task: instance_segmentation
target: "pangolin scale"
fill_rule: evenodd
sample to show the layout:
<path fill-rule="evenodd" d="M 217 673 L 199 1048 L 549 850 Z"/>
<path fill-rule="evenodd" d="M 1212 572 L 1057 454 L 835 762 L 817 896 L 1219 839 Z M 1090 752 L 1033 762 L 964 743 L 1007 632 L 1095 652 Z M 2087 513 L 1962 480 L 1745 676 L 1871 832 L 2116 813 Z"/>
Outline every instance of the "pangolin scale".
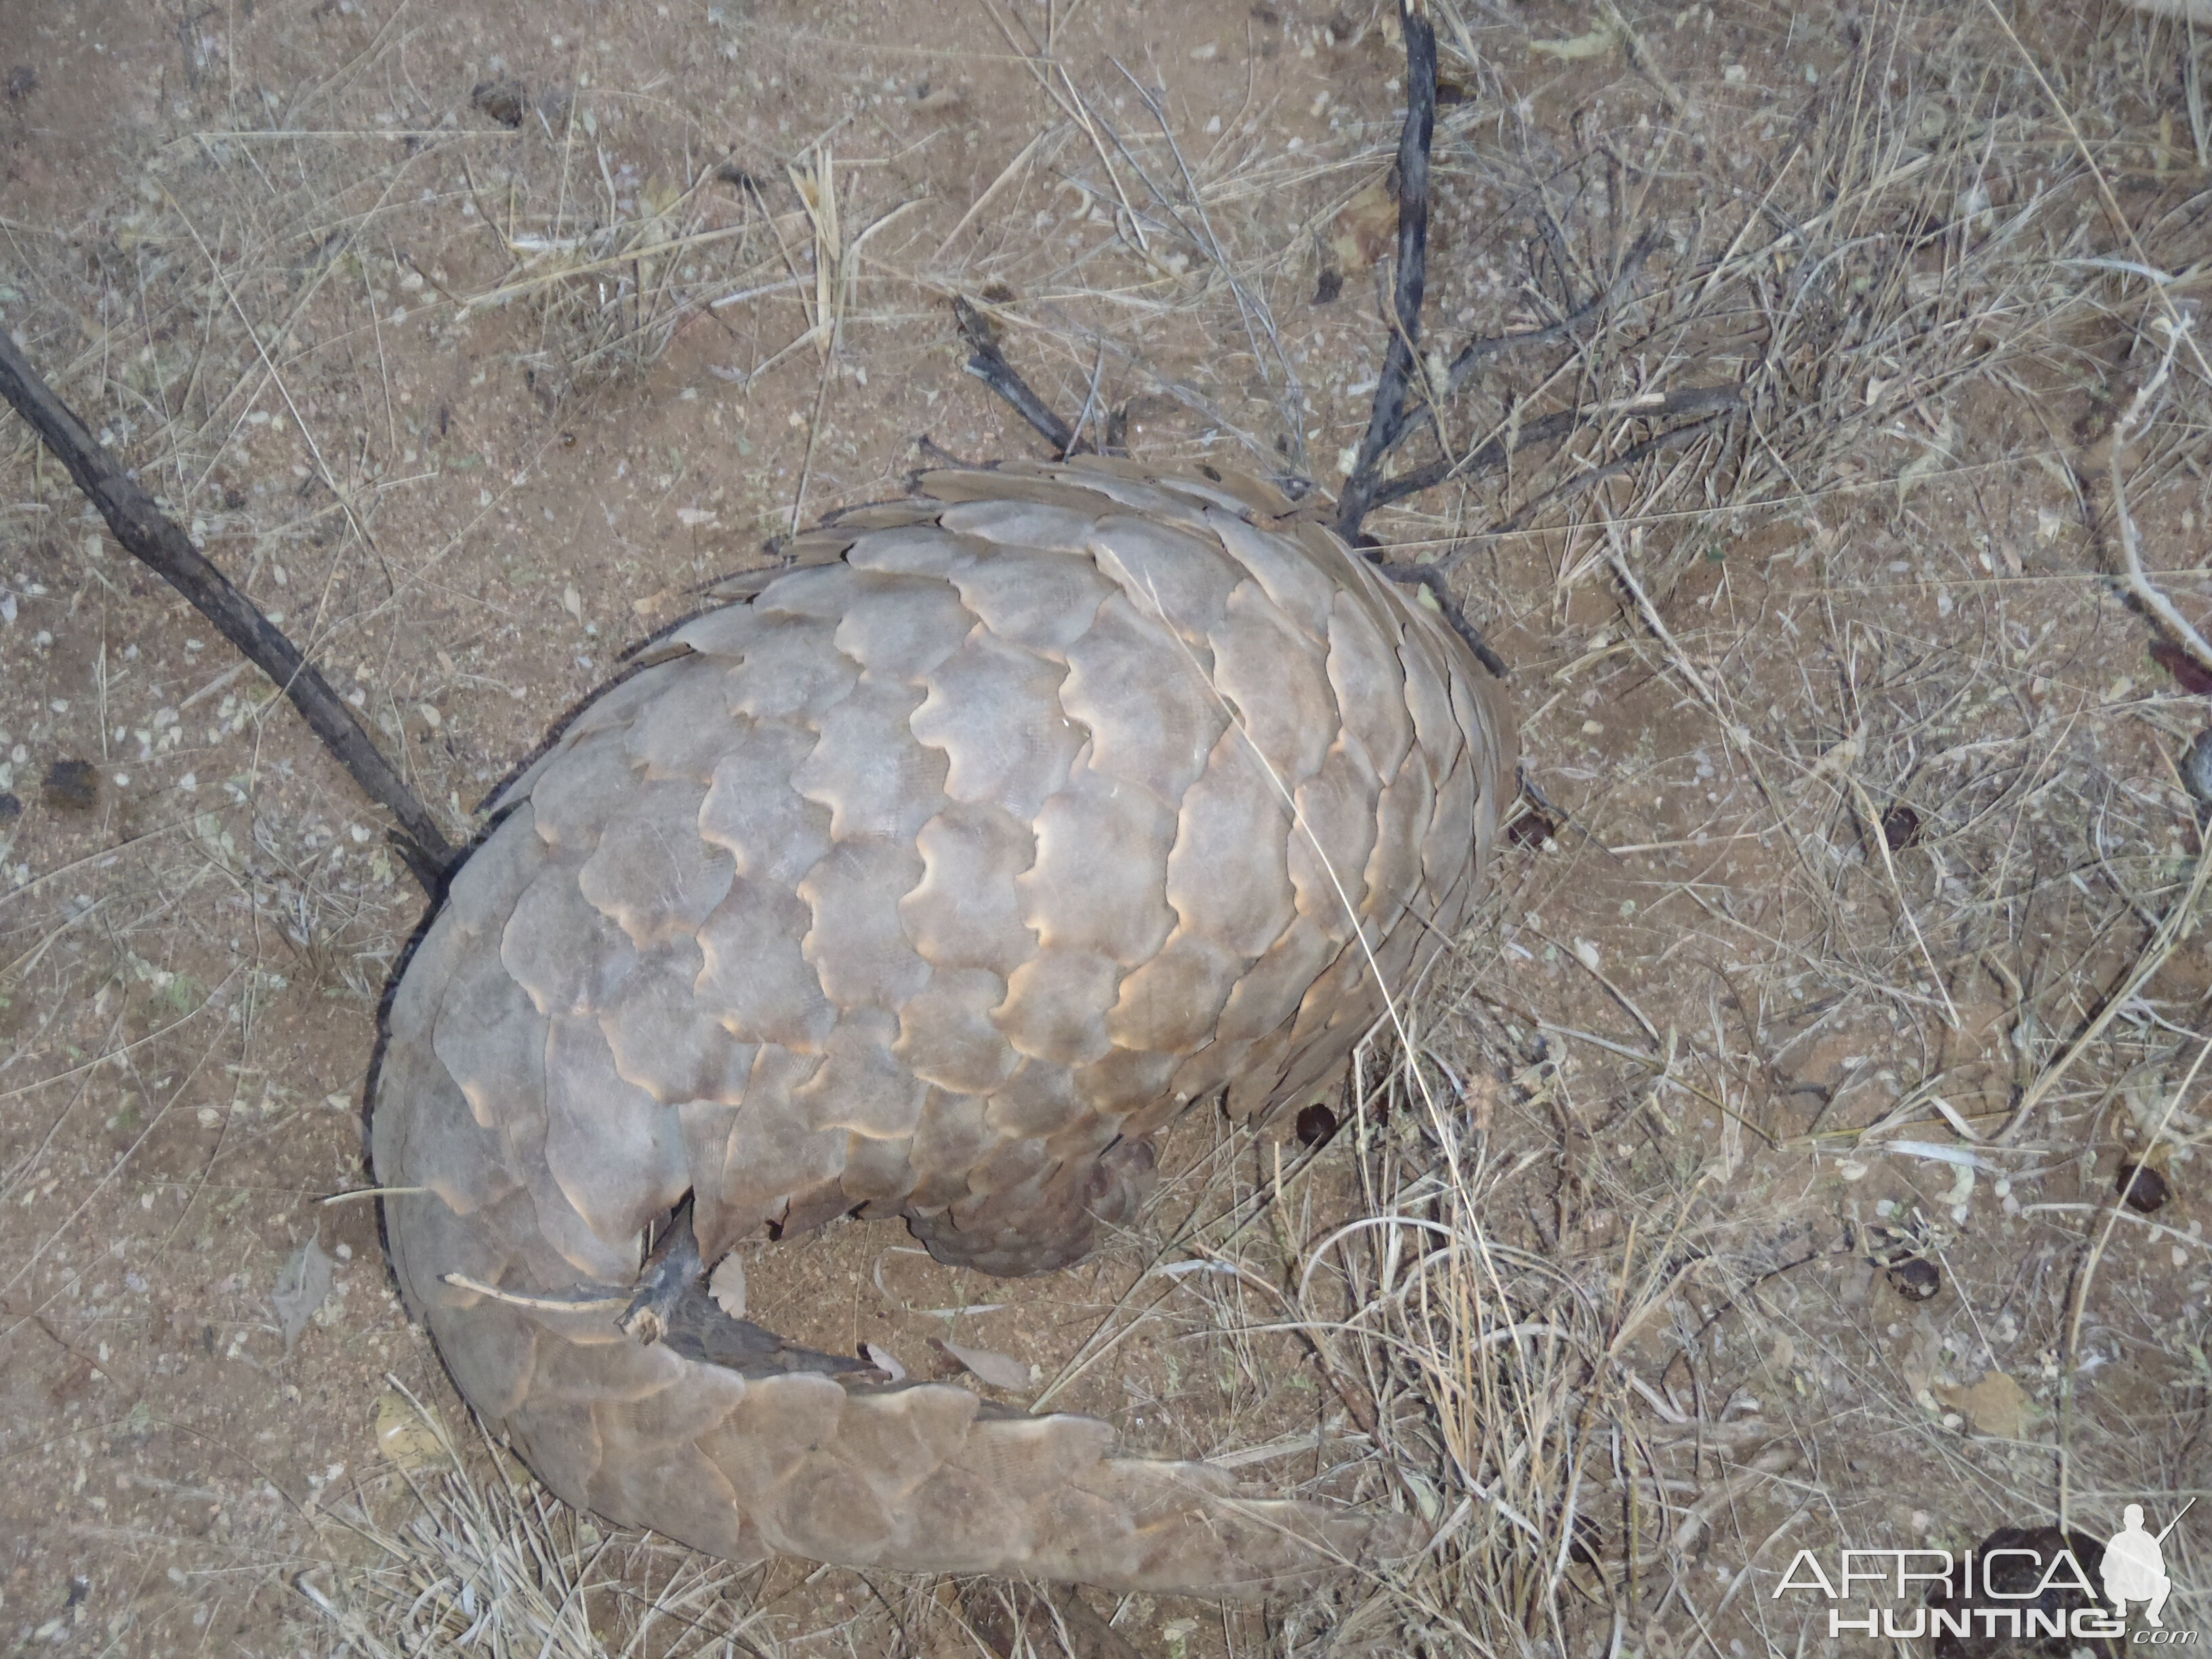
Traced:
<path fill-rule="evenodd" d="M 939 1259 L 1013 1275 L 1065 1266 L 1132 1213 L 1148 1184 L 1152 1132 L 1222 1091 L 1240 1119 L 1311 1096 L 1468 915 L 1513 771 L 1513 728 L 1499 691 L 1453 630 L 1265 484 L 1203 469 L 1179 476 L 1097 460 L 925 473 L 912 500 L 848 514 L 793 544 L 791 565 L 674 631 L 643 668 L 592 701 L 495 805 L 503 815 L 458 872 L 397 985 L 374 1097 L 373 1152 L 397 1279 L 465 1396 L 563 1499 L 737 1560 L 781 1552 L 836 1563 L 1248 1595 L 1416 1547 L 1407 1516 L 1253 1496 L 1208 1465 L 1117 1453 L 1102 1420 L 1008 1412 L 946 1382 L 891 1385 L 720 1313 L 696 1274 L 770 1223 L 788 1237 L 842 1214 L 902 1218 Z M 655 1273 L 647 1238 L 689 1198 L 683 1294 L 647 1331 L 608 1311 Z"/>

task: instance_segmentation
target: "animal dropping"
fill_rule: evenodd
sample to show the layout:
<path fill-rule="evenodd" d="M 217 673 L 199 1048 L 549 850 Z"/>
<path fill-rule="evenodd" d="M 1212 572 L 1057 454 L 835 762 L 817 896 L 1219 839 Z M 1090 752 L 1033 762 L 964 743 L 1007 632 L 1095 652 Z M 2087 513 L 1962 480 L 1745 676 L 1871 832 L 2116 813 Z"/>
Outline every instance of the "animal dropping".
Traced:
<path fill-rule="evenodd" d="M 860 1566 L 1087 1582 L 1123 1589 L 1252 1595 L 1418 1547 L 1408 1516 L 1247 1493 L 1216 1467 L 1118 1453 L 1108 1424 L 986 1403 L 969 1389 L 794 1346 L 746 1320 L 732 1248 L 772 1228 L 787 1240 L 842 1215 L 902 1219 L 939 1260 L 1012 1276 L 1060 1268 L 1135 1215 L 1153 1180 L 1152 1136 L 1188 1109 L 1219 1098 L 1243 1121 L 1304 1105 L 1469 917 L 1515 767 L 1505 700 L 1457 634 L 1265 483 L 1088 459 L 922 474 L 915 499 L 851 512 L 789 544 L 786 568 L 740 579 L 582 711 L 503 794 L 397 986 L 374 1107 L 374 1154 L 398 1280 L 468 1400 L 565 1500 L 739 1561 L 780 1553 Z M 1026 1363 L 960 1351 L 984 1381 L 1030 1388 Z"/>

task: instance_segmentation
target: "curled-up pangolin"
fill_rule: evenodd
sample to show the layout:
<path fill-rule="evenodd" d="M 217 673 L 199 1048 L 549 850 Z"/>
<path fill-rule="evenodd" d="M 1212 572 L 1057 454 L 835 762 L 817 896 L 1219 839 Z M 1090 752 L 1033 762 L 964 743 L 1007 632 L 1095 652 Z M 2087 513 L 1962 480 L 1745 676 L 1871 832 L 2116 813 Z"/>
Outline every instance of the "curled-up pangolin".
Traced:
<path fill-rule="evenodd" d="M 1144 1195 L 1153 1131 L 1220 1091 L 1242 1119 L 1309 1096 L 1467 916 L 1513 768 L 1504 701 L 1456 634 L 1262 483 L 1091 461 L 925 474 L 915 500 L 851 513 L 795 544 L 795 565 L 674 631 L 645 668 L 599 697 L 501 799 L 505 816 L 460 869 L 397 988 L 375 1097 L 373 1146 L 398 1278 L 466 1396 L 564 1499 L 737 1559 L 781 1551 L 841 1563 L 1246 1595 L 1416 1545 L 1407 1517 L 1249 1496 L 1210 1466 L 1117 1453 L 1102 1420 L 1008 1413 L 948 1383 L 902 1383 L 793 1346 L 714 1305 L 701 1273 L 765 1224 L 794 1235 L 843 1213 L 902 1218 L 939 1260 L 1018 1275 L 1074 1262 Z"/>

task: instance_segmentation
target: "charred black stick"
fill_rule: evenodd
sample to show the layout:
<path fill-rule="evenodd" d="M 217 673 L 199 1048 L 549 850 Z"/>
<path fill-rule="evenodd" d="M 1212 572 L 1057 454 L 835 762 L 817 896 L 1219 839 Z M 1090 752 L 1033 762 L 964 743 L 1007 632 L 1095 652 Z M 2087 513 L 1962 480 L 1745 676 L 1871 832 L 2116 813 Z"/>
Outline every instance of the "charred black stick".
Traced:
<path fill-rule="evenodd" d="M 207 558 L 143 488 L 113 465 L 82 423 L 0 328 L 0 396 L 3 396 L 63 463 L 125 550 L 181 592 L 204 617 L 284 692 L 330 752 L 369 796 L 385 806 L 402 826 L 394 842 L 416 878 L 433 893 L 456 855 L 428 810 L 373 741 L 353 712 L 284 634 Z"/>
<path fill-rule="evenodd" d="M 1374 501 L 1382 459 L 1401 431 L 1403 410 L 1419 360 L 1420 315 L 1425 296 L 1430 159 L 1435 119 L 1437 79 L 1437 39 L 1424 0 L 1401 0 L 1406 48 L 1407 110 L 1400 143 L 1397 242 L 1390 338 L 1366 431 L 1352 471 L 1340 495 L 1336 531 L 1346 542 L 1357 544 L 1364 519 Z"/>
<path fill-rule="evenodd" d="M 981 381 L 1017 411 L 1064 457 L 1071 452 L 1076 441 L 1076 432 L 1048 406 L 1012 366 L 999 345 L 988 319 L 963 297 L 954 299 L 956 321 L 974 352 L 965 366 L 966 371 Z"/>

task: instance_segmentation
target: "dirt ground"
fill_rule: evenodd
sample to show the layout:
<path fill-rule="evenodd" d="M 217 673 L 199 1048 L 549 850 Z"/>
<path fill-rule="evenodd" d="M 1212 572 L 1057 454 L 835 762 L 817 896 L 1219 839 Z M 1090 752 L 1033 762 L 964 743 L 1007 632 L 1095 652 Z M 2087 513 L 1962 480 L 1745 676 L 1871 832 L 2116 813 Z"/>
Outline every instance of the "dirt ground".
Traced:
<path fill-rule="evenodd" d="M 1459 456 L 1463 473 L 1370 521 L 1398 559 L 1435 559 L 1511 669 L 1532 784 L 1484 915 L 1428 990 L 1413 1050 L 1380 1043 L 1337 1103 L 1346 1130 L 1318 1149 L 1187 1121 L 1152 1228 L 1070 1274 L 1011 1286 L 939 1267 L 882 1224 L 747 1252 L 757 1318 L 843 1352 L 865 1340 L 943 1375 L 942 1338 L 1035 1364 L 1033 1400 L 1109 1416 L 1130 1445 L 1231 1458 L 1254 1478 L 1420 1510 L 1443 1535 L 1404 1574 L 1263 1608 L 1091 1595 L 1140 1653 L 1652 1654 L 1841 1651 L 1816 1603 L 1779 1588 L 1796 1551 L 1967 1546 L 2003 1525 L 2113 1533 L 2130 1501 L 2164 1524 L 2212 1486 L 2208 1435 L 2204 843 L 2180 768 L 2212 678 L 2116 579 L 2129 544 L 2186 621 L 2206 615 L 2212 40 L 2116 4 L 1437 3 L 1444 54 L 1426 316 L 1439 386 L 1462 341 L 1536 334 L 1472 364 L 1404 466 Z M 1376 379 L 1404 63 L 1394 8 L 1322 1 L 921 0 L 867 4 L 622 0 L 0 0 L 0 326 L 366 715 L 459 840 L 483 797 L 632 645 L 832 507 L 900 494 L 920 438 L 969 459 L 1042 452 L 963 367 L 952 297 L 988 305 L 1014 362 L 1065 414 L 1126 420 L 1130 450 L 1340 483 Z M 0 424 L 0 1644 L 38 1654 L 583 1652 L 988 1653 L 991 1622 L 949 1586 L 790 1562 L 735 1571 L 563 1513 L 486 1455 L 385 1270 L 366 1183 L 361 1105 L 381 991 L 422 909 L 370 809 L 257 673 L 120 550 L 13 417 Z M 2181 1626 L 2212 1622 L 2207 1505 L 2166 1540 Z M 474 1501 L 423 1436 L 408 1394 L 454 1427 Z M 2163 1183 L 2154 1211 L 2117 1202 L 2124 1164 Z"/>

